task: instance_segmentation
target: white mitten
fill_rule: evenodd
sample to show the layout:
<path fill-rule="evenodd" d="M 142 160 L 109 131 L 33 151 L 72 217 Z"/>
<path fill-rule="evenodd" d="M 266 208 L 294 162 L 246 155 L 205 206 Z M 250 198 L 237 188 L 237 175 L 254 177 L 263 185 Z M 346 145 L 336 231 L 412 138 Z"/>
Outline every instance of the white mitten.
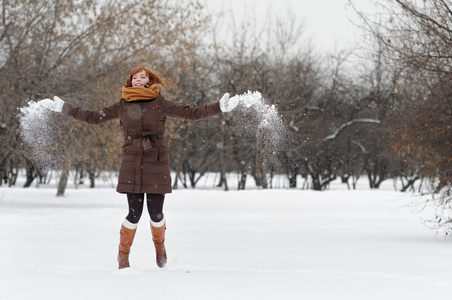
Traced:
<path fill-rule="evenodd" d="M 48 99 L 44 99 L 40 101 L 39 100 L 39 104 L 46 108 L 56 112 L 62 112 L 62 108 L 65 102 L 58 97 L 56 96 L 55 95 L 54 100 Z"/>
<path fill-rule="evenodd" d="M 220 110 L 223 112 L 227 112 L 231 111 L 238 105 L 239 101 L 238 97 L 235 97 L 229 98 L 229 93 L 225 93 L 220 100 Z"/>
<path fill-rule="evenodd" d="M 62 108 L 63 108 L 65 102 L 60 98 L 58 96 L 54 96 L 55 106 L 55 111 L 60 112 L 62 112 Z"/>
<path fill-rule="evenodd" d="M 53 110 L 54 106 L 55 106 L 55 102 L 52 100 L 47 98 L 42 100 L 41 100 L 37 103 L 40 105 L 48 109 Z"/>

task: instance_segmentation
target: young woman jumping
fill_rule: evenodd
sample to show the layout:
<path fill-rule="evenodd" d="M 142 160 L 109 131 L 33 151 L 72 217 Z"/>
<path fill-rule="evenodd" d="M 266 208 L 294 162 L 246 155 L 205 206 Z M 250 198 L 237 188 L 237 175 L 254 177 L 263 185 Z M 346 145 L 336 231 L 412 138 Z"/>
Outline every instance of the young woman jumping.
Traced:
<path fill-rule="evenodd" d="M 131 71 L 122 90 L 122 98 L 114 104 L 99 110 L 85 110 L 65 102 L 55 95 L 54 100 L 46 99 L 40 101 L 44 106 L 54 111 L 60 112 L 77 120 L 93 124 L 99 124 L 114 119 L 120 119 L 124 140 L 117 188 L 117 192 L 126 194 L 128 202 L 129 211 L 121 226 L 118 259 L 119 269 L 130 267 L 129 262 L 129 254 L 143 209 L 145 196 L 150 217 L 150 225 L 156 253 L 156 260 L 158 267 L 162 268 L 166 265 L 167 257 L 164 243 L 165 239 L 166 222 L 163 212 L 165 194 L 172 192 L 168 150 L 164 138 L 166 117 L 174 117 L 195 120 L 208 118 L 233 109 L 238 105 L 238 98 L 230 98 L 227 92 L 219 101 L 198 107 L 193 107 L 168 100 L 163 97 L 160 92 L 160 87 L 165 86 L 164 81 L 156 73 L 145 67 L 138 67 Z"/>

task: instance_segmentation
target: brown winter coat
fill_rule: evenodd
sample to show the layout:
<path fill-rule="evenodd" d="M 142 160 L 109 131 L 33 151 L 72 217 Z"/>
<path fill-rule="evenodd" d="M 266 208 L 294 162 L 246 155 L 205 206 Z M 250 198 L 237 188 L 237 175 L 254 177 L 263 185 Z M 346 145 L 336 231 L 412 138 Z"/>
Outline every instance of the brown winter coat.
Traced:
<path fill-rule="evenodd" d="M 168 151 L 164 139 L 166 116 L 175 117 L 191 120 L 197 120 L 210 117 L 221 113 L 219 102 L 197 107 L 192 107 L 167 100 L 162 95 L 155 99 L 129 102 L 123 99 L 112 105 L 97 111 L 83 110 L 66 102 L 63 107 L 63 113 L 78 120 L 93 124 L 99 124 L 116 118 L 120 119 L 125 140 L 122 149 L 122 156 L 117 189 L 118 193 L 154 193 L 159 194 L 172 193 Z"/>

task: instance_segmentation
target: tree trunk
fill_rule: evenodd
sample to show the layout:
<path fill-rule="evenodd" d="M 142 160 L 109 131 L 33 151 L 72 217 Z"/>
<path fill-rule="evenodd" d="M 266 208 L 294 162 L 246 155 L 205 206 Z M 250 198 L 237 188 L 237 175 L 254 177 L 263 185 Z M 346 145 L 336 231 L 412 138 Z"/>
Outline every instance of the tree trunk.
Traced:
<path fill-rule="evenodd" d="M 246 184 L 247 175 L 246 171 L 242 171 L 240 175 L 240 178 L 238 184 L 238 190 L 245 190 Z"/>
<path fill-rule="evenodd" d="M 350 186 L 349 181 L 350 175 L 346 174 L 348 175 L 343 174 L 342 176 L 341 174 L 341 182 L 346 184 L 348 189 L 349 190 L 350 190 Z"/>
<path fill-rule="evenodd" d="M 64 196 L 65 190 L 66 189 L 69 175 L 69 170 L 67 169 L 63 169 L 61 175 L 58 185 L 57 192 L 57 196 Z"/>
<path fill-rule="evenodd" d="M 289 180 L 289 188 L 296 188 L 297 186 L 297 176 L 298 176 L 300 171 L 298 167 L 298 166 L 293 167 L 289 166 L 290 170 L 289 168 L 288 174 Z"/>
<path fill-rule="evenodd" d="M 313 190 L 320 191 L 322 190 L 322 186 L 319 176 L 319 174 L 311 174 L 312 181 L 313 185 Z"/>
<path fill-rule="evenodd" d="M 420 177 L 416 176 L 412 178 L 410 178 L 406 177 L 407 181 L 406 185 L 403 181 L 403 177 L 402 180 L 402 187 L 401 191 L 404 192 L 408 190 L 410 187 L 414 192 L 414 184 L 418 179 L 419 181 Z"/>
<path fill-rule="evenodd" d="M 224 119 L 221 124 L 221 138 L 220 163 L 220 181 L 218 185 L 218 187 L 222 187 L 224 183 L 224 190 L 227 191 L 229 190 L 228 187 L 226 176 L 226 172 L 225 155 L 225 141 L 224 137 L 225 133 L 225 124 Z"/>
<path fill-rule="evenodd" d="M 17 180 L 18 174 L 18 170 L 17 168 L 15 173 L 14 170 L 14 169 L 15 168 L 11 167 L 9 180 L 9 187 L 14 186 L 15 186 Z"/>
<path fill-rule="evenodd" d="M 354 191 L 356 188 L 356 186 L 360 176 L 358 176 L 352 175 L 352 184 Z"/>
<path fill-rule="evenodd" d="M 26 188 L 30 187 L 33 181 L 37 176 L 38 174 L 33 164 L 28 160 L 26 160 L 26 181 L 24 185 L 24 188 Z"/>
<path fill-rule="evenodd" d="M 92 188 L 95 188 L 95 172 L 90 170 L 87 170 L 89 178 L 90 186 L 88 187 Z"/>

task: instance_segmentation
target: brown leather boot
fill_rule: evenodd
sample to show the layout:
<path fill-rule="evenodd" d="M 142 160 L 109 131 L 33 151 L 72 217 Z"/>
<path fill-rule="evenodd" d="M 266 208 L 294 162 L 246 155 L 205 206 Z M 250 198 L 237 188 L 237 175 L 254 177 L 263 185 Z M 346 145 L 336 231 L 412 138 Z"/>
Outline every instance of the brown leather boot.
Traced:
<path fill-rule="evenodd" d="M 167 258 L 166 252 L 164 244 L 165 238 L 166 222 L 164 218 L 163 220 L 157 223 L 151 221 L 151 230 L 155 247 L 156 253 L 156 262 L 158 266 L 158 267 L 162 268 L 166 265 L 167 259 Z"/>
<path fill-rule="evenodd" d="M 129 222 L 124 221 L 123 225 L 121 226 L 120 235 L 120 240 L 118 257 L 119 269 L 127 268 L 130 267 L 129 260 L 130 249 L 132 245 L 137 228 L 136 229 L 137 224 L 133 224 Z M 127 226 L 132 228 L 135 227 L 134 229 L 130 229 L 124 226 L 124 223 L 129 223 L 125 225 L 130 225 L 132 226 Z"/>

